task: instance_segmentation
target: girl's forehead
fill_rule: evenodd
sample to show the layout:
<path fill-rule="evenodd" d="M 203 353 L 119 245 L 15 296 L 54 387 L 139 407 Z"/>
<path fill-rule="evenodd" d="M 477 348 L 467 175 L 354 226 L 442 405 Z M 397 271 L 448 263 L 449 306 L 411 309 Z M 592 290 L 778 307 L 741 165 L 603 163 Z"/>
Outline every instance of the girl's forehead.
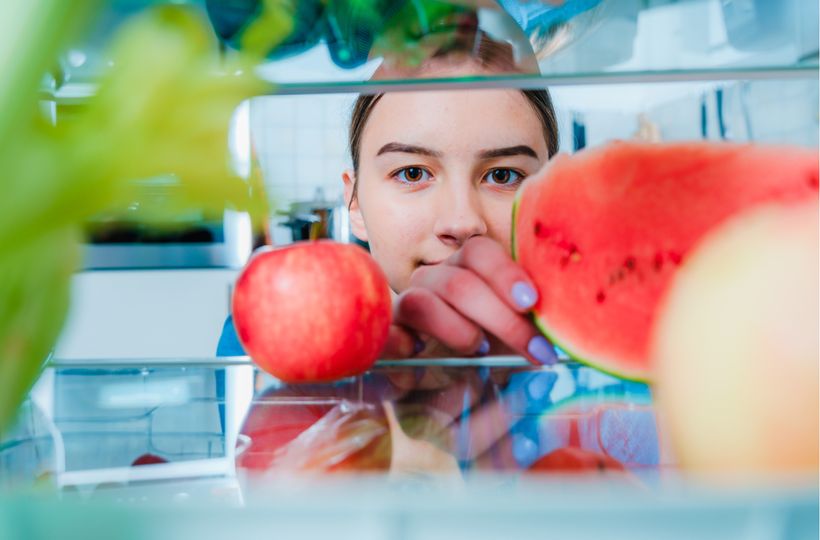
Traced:
<path fill-rule="evenodd" d="M 483 146 L 497 144 L 519 144 L 523 141 L 534 145 L 539 138 L 543 141 L 543 132 L 539 117 L 524 95 L 519 90 L 460 90 L 456 91 L 430 91 L 389 93 L 384 95 L 374 107 L 364 129 L 362 140 L 363 147 L 390 142 L 411 142 L 415 144 L 457 141 L 466 146 Z"/>

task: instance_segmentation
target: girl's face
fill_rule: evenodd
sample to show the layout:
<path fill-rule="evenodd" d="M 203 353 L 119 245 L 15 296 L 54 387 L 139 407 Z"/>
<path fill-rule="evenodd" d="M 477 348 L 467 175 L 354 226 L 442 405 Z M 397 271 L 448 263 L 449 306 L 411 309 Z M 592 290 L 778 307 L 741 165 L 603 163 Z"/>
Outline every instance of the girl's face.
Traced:
<path fill-rule="evenodd" d="M 540 120 L 525 96 L 518 90 L 473 90 L 465 91 L 386 93 L 374 107 L 362 133 L 359 162 L 357 197 L 351 204 L 351 228 L 356 237 L 369 242 L 372 254 L 385 272 L 394 291 L 400 292 L 408 287 L 412 272 L 421 265 L 435 264 L 450 256 L 470 237 L 484 235 L 494 238 L 509 250 L 512 206 L 515 194 L 524 178 L 534 173 L 547 161 L 548 152 Z M 352 170 L 344 173 L 346 200 L 350 202 L 354 179 Z"/>

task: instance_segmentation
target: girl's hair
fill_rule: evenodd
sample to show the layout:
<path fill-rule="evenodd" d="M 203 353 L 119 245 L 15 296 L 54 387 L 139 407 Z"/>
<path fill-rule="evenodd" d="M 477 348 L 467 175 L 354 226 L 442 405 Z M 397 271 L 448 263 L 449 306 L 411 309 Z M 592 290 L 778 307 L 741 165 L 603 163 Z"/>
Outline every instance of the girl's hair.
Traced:
<path fill-rule="evenodd" d="M 505 43 L 500 43 L 491 39 L 484 33 L 479 31 L 476 46 L 467 48 L 451 44 L 432 55 L 431 59 L 446 59 L 451 64 L 457 63 L 458 59 L 452 61 L 452 56 L 462 56 L 464 62 L 471 62 L 484 71 L 497 74 L 504 73 L 518 73 L 511 47 Z M 558 152 L 559 140 L 556 116 L 549 92 L 545 89 L 530 89 L 521 91 L 528 101 L 541 122 L 544 137 L 548 151 L 548 156 L 552 157 Z M 371 95 L 360 95 L 353 106 L 349 128 L 349 147 L 354 171 L 359 172 L 361 138 L 368 119 L 374 108 L 384 94 L 373 94 Z M 356 178 L 350 203 L 356 199 L 358 183 Z"/>

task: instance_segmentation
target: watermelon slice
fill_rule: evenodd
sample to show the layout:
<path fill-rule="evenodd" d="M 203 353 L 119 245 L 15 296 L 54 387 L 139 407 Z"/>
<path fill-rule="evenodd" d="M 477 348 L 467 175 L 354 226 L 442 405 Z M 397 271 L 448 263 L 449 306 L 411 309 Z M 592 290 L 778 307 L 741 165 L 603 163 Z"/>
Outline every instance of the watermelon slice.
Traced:
<path fill-rule="evenodd" d="M 533 279 L 540 297 L 533 309 L 536 323 L 545 335 L 575 359 L 626 379 L 648 380 L 650 331 L 661 295 L 695 243 L 711 229 L 739 211 L 760 203 L 797 201 L 818 197 L 818 151 L 796 148 L 707 143 L 657 144 L 619 142 L 571 156 L 561 155 L 552 160 L 541 176 L 530 178 L 519 191 L 513 211 L 513 255 Z"/>

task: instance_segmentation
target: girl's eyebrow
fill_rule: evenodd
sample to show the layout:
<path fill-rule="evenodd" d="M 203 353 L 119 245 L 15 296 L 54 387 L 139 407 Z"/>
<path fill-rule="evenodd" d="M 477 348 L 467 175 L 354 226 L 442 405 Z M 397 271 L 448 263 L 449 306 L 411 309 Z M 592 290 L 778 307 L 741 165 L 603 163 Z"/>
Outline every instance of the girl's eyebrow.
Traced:
<path fill-rule="evenodd" d="M 519 155 L 523 155 L 538 159 L 538 155 L 536 153 L 531 147 L 524 145 L 515 145 L 517 146 L 506 147 L 481 151 L 477 156 L 481 159 L 488 159 L 500 157 L 505 157 Z"/>
<path fill-rule="evenodd" d="M 390 142 L 381 147 L 376 155 L 378 156 L 389 152 L 416 154 L 439 158 L 443 156 L 443 152 L 419 146 L 395 142 Z M 516 145 L 514 146 L 485 150 L 478 153 L 479 159 L 490 159 L 500 157 L 506 157 L 519 155 L 523 155 L 537 159 L 539 157 L 532 148 L 526 145 Z"/>
<path fill-rule="evenodd" d="M 443 156 L 442 152 L 423 147 L 395 142 L 390 142 L 380 148 L 376 155 L 378 156 L 387 153 L 392 152 L 416 154 L 439 158 Z"/>

